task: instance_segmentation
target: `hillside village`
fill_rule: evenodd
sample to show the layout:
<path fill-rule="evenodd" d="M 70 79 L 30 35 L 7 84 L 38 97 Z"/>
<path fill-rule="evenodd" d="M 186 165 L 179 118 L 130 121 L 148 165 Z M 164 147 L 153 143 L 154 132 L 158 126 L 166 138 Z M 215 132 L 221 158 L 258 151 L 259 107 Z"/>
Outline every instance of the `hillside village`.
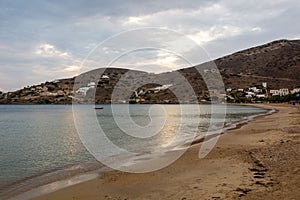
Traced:
<path fill-rule="evenodd" d="M 105 87 L 108 94 L 111 93 L 117 81 L 104 73 L 97 84 L 95 81 L 87 82 L 85 86 L 74 89 L 74 79 L 67 79 L 57 80 L 50 82 L 42 83 L 44 84 L 24 88 L 15 92 L 0 93 L 0 103 L 15 103 L 54 104 L 70 104 L 75 97 L 85 99 L 84 103 L 93 103 L 93 99 L 91 99 L 91 94 L 96 93 L 96 103 L 106 104 L 107 103 L 112 103 L 109 95 L 104 99 L 97 99 L 97 95 L 102 97 L 105 95 L 97 93 L 98 87 L 102 92 Z M 280 89 L 269 88 L 267 82 L 262 82 L 260 85 L 252 86 L 245 88 L 233 88 L 229 87 L 219 96 L 210 96 L 209 91 L 202 89 L 201 95 L 199 93 L 197 99 L 189 99 L 184 103 L 209 103 L 213 99 L 221 103 L 225 102 L 232 103 L 249 103 L 272 102 L 283 102 L 300 101 L 300 87 L 290 89 L 288 88 L 278 88 Z M 178 101 L 171 91 L 175 86 L 171 83 L 167 84 L 161 85 L 152 84 L 141 87 L 134 91 L 133 91 L 129 99 L 119 99 L 116 103 L 136 103 L 140 104 L 147 103 L 159 103 L 163 104 L 178 103 Z M 109 85 L 113 83 L 110 87 Z"/>
<path fill-rule="evenodd" d="M 300 84 L 300 40 L 279 40 L 267 44 L 245 50 L 214 60 L 217 67 L 222 78 L 224 83 L 225 91 L 218 91 L 219 95 L 215 96 L 213 92 L 209 93 L 206 83 L 199 73 L 199 70 L 203 70 L 206 75 L 210 73 L 206 67 L 206 63 L 198 65 L 193 67 L 181 69 L 176 71 L 157 74 L 118 68 L 110 68 L 106 69 L 100 68 L 94 70 L 89 73 L 82 74 L 81 82 L 76 82 L 78 77 L 56 80 L 32 86 L 28 86 L 16 91 L 4 93 L 0 92 L 0 104 L 71 104 L 74 99 L 79 98 L 81 103 L 95 103 L 99 104 L 120 103 L 180 103 L 172 91 L 176 90 L 185 95 L 186 88 L 176 82 L 176 74 L 180 74 L 187 80 L 197 96 L 193 97 L 186 95 L 182 103 L 208 103 L 212 100 L 220 102 L 239 103 L 282 102 L 299 102 Z M 116 86 L 120 80 L 124 81 L 123 86 L 129 86 L 131 82 L 135 82 L 142 87 L 131 90 L 130 96 L 115 96 L 115 100 L 112 103 L 112 95 Z M 152 80 L 160 80 L 160 84 L 149 84 Z M 123 76 L 127 76 L 125 82 Z"/>
<path fill-rule="evenodd" d="M 264 82 L 260 85 L 247 88 L 238 88 L 240 89 L 232 88 L 227 88 L 226 91 L 226 98 L 227 102 L 243 102 L 247 103 L 272 102 L 282 102 L 295 101 L 300 99 L 300 87 L 291 89 L 286 88 L 274 89 L 268 89 L 268 82 Z"/>

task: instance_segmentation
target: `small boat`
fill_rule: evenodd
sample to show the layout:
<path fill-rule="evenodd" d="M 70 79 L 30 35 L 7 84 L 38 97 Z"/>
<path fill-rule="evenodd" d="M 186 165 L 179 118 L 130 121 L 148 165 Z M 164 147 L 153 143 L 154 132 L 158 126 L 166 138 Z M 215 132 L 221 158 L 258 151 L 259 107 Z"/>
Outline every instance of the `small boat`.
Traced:
<path fill-rule="evenodd" d="M 98 110 L 100 110 L 104 108 L 102 107 L 96 107 L 93 109 Z"/>

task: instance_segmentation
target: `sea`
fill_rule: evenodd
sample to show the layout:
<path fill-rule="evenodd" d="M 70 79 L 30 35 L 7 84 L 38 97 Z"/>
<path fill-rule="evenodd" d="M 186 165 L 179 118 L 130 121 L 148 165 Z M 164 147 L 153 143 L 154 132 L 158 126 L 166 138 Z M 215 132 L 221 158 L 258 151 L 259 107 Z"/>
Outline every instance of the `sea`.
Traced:
<path fill-rule="evenodd" d="M 106 167 L 107 163 L 104 159 L 115 157 L 114 162 L 124 159 L 122 163 L 130 162 L 128 155 L 137 157 L 147 155 L 159 156 L 158 151 L 166 153 L 189 143 L 196 138 L 204 137 L 211 131 L 218 129 L 222 132 L 235 127 L 239 124 L 247 122 L 258 116 L 268 114 L 275 111 L 252 106 L 236 105 L 139 105 L 118 104 L 120 105 L 79 105 L 75 106 L 69 105 L 0 105 L 0 199 L 5 199 L 41 186 L 61 181 L 97 170 L 108 170 L 116 165 Z M 88 140 L 100 131 L 113 145 L 124 151 L 119 152 L 111 150 L 111 145 L 104 144 L 97 148 L 101 155 L 90 145 Z M 125 152 L 130 152 L 126 157 L 118 157 Z M 90 124 L 97 122 L 97 126 Z M 91 136 L 90 130 L 94 130 Z"/>

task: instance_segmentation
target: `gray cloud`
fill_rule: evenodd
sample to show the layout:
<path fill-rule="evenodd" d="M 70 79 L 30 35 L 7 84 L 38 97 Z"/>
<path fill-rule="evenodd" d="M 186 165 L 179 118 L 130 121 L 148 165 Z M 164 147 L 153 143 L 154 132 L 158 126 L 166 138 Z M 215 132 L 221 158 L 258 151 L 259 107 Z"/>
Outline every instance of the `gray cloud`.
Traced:
<path fill-rule="evenodd" d="M 0 89 L 13 90 L 30 84 L 34 84 L 51 79 L 72 76 L 79 72 L 80 63 L 92 48 L 107 38 L 122 31 L 145 27 L 164 27 L 178 31 L 190 37 L 207 50 L 208 53 L 213 59 L 236 51 L 277 39 L 285 38 L 289 39 L 300 38 L 300 28 L 297 24 L 300 17 L 300 7 L 297 0 L 281 0 L 277 1 L 265 0 L 255 1 L 238 0 L 172 1 L 147 0 L 143 1 L 136 0 L 126 1 L 117 0 L 107 1 L 87 1 L 81 0 L 73 1 L 69 0 L 61 1 L 56 0 L 42 1 L 36 0 L 30 1 L 12 0 L 2 0 L 0 4 L 0 30 Z M 38 55 L 37 48 L 47 44 L 53 47 L 51 55 L 44 52 Z M 64 52 L 69 56 L 60 56 Z M 152 71 L 159 68 L 158 64 Z"/>

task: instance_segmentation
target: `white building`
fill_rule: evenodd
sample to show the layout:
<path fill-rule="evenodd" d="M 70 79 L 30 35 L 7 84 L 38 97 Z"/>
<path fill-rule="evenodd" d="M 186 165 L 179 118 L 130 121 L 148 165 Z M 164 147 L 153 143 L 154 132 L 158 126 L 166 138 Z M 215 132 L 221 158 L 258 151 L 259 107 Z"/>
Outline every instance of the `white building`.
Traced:
<path fill-rule="evenodd" d="M 285 96 L 289 94 L 289 89 L 285 88 L 283 88 L 279 90 L 280 94 L 280 96 Z"/>
<path fill-rule="evenodd" d="M 270 94 L 273 96 L 279 96 L 277 95 L 281 96 L 285 96 L 289 94 L 289 89 L 285 88 L 281 88 L 283 89 L 275 90 L 270 90 Z"/>
<path fill-rule="evenodd" d="M 91 82 L 89 83 L 88 83 L 86 87 L 82 87 L 76 90 L 76 93 L 86 95 L 87 91 L 92 88 L 93 90 L 95 88 L 96 84 L 95 82 Z"/>
<path fill-rule="evenodd" d="M 253 87 L 249 88 L 249 91 L 252 91 L 256 93 L 261 93 L 262 91 L 262 89 L 258 89 L 257 87 Z"/>
<path fill-rule="evenodd" d="M 278 90 L 270 90 L 270 94 L 273 96 L 277 96 L 280 95 L 280 91 Z"/>
<path fill-rule="evenodd" d="M 247 92 L 247 95 L 255 96 L 255 93 L 253 92 Z"/>
<path fill-rule="evenodd" d="M 105 79 L 109 79 L 109 76 L 105 75 L 101 75 L 103 76 L 100 78 Z"/>
<path fill-rule="evenodd" d="M 250 91 L 256 92 L 254 91 L 258 88 L 254 87 L 250 87 L 249 90 Z"/>
<path fill-rule="evenodd" d="M 259 94 L 255 96 L 258 98 L 266 98 L 266 95 L 264 94 Z"/>
<path fill-rule="evenodd" d="M 91 88 L 95 88 L 96 84 L 95 82 L 90 82 L 90 84 L 89 82 L 87 86 Z"/>
<path fill-rule="evenodd" d="M 154 88 L 154 90 L 159 90 L 157 91 L 161 90 L 165 90 L 174 85 L 172 84 L 165 84 L 167 85 L 163 85 L 159 87 Z"/>
<path fill-rule="evenodd" d="M 76 89 L 76 93 L 82 94 L 86 95 L 86 92 L 91 88 L 89 87 L 83 87 L 79 88 L 77 91 Z"/>
<path fill-rule="evenodd" d="M 262 82 L 262 86 L 265 88 L 267 88 L 267 82 Z"/>
<path fill-rule="evenodd" d="M 299 93 L 300 92 L 300 88 L 293 88 L 295 89 L 291 90 L 291 94 Z"/>

